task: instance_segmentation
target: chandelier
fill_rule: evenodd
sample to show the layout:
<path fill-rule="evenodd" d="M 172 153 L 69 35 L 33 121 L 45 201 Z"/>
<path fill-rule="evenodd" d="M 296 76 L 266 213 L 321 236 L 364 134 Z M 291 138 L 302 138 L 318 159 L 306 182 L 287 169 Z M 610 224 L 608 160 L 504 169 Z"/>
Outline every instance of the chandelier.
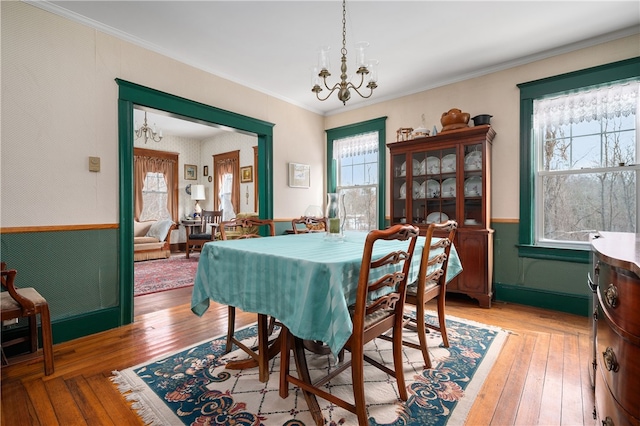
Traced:
<path fill-rule="evenodd" d="M 157 131 L 155 123 L 154 124 L 153 129 L 147 125 L 147 113 L 145 110 L 144 115 L 144 120 L 143 125 L 139 128 L 134 129 L 135 131 L 136 139 L 140 139 L 143 135 L 145 140 L 144 139 L 145 145 L 149 139 L 150 139 L 156 142 L 160 142 L 163 138 L 162 134 L 162 130 Z"/>
<path fill-rule="evenodd" d="M 357 86 L 347 80 L 347 76 L 346 21 L 346 0 L 343 0 L 342 38 L 341 61 L 341 68 L 340 82 L 336 83 L 331 89 L 327 83 L 327 78 L 331 75 L 327 68 L 329 68 L 328 47 L 319 49 L 318 66 L 314 70 L 313 86 L 312 90 L 320 101 L 325 101 L 337 90 L 338 99 L 345 105 L 351 96 L 351 90 L 354 91 L 363 98 L 369 98 L 377 86 L 377 70 L 376 72 L 377 61 L 373 60 L 366 62 L 365 51 L 369 43 L 363 42 L 356 44 L 357 54 L 357 63 L 358 69 L 355 73 L 360 76 L 360 81 Z M 366 88 L 370 89 L 369 93 L 365 95 L 358 90 L 363 86 L 365 80 L 365 76 L 368 76 L 368 82 Z M 320 79 L 329 93 L 323 98 L 320 97 L 320 93 L 323 89 L 320 84 Z"/>

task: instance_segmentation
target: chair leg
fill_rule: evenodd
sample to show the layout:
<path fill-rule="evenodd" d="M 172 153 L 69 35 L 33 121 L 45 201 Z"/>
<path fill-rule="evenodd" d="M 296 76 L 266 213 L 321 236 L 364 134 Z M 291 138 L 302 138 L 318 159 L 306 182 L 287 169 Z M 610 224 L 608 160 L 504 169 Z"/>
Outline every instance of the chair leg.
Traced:
<path fill-rule="evenodd" d="M 287 376 L 289 375 L 290 369 L 290 334 L 287 328 L 283 324 L 280 331 L 281 346 L 280 369 L 280 376 L 279 393 L 280 397 L 284 399 L 288 397 L 289 393 Z"/>
<path fill-rule="evenodd" d="M 402 317 L 400 316 L 393 333 L 393 355 L 395 376 L 400 398 L 404 401 L 408 400 L 408 395 L 404 377 L 403 364 L 403 355 L 402 350 L 403 346 L 402 325 Z"/>
<path fill-rule="evenodd" d="M 229 353 L 232 348 L 232 337 L 234 336 L 235 328 L 235 306 L 228 306 L 228 328 L 226 342 L 225 353 Z"/>
<path fill-rule="evenodd" d="M 425 323 L 425 315 L 424 304 L 420 302 L 416 306 L 416 318 L 417 332 L 425 366 L 426 369 L 431 369 L 432 366 L 428 349 L 427 339 L 426 335 L 427 331 Z"/>
<path fill-rule="evenodd" d="M 28 317 L 29 325 L 30 352 L 33 353 L 38 350 L 38 330 L 37 323 L 35 314 Z"/>
<path fill-rule="evenodd" d="M 54 364 L 53 347 L 51 323 L 49 309 L 47 303 L 41 307 L 40 315 L 41 317 L 41 324 L 43 343 L 43 352 L 45 375 L 51 375 L 54 371 Z"/>
<path fill-rule="evenodd" d="M 448 337 L 446 328 L 445 305 L 445 294 L 441 293 L 438 297 L 438 315 L 440 330 L 442 337 L 444 347 L 449 347 Z"/>
<path fill-rule="evenodd" d="M 354 403 L 359 425 L 368 425 L 368 420 L 366 410 L 366 405 L 364 389 L 364 355 L 362 346 L 363 345 L 352 347 L 351 359 L 352 379 L 352 384 L 354 396 Z"/>

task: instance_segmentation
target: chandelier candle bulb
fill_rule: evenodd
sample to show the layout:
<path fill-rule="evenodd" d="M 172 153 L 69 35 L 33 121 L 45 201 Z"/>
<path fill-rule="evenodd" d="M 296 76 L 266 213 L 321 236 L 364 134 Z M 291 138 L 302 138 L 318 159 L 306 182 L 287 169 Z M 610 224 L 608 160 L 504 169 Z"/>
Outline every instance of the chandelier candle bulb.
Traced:
<path fill-rule="evenodd" d="M 366 55 L 366 50 L 370 43 L 366 42 L 360 42 L 356 44 L 356 66 L 359 68 L 366 68 L 367 66 Z"/>

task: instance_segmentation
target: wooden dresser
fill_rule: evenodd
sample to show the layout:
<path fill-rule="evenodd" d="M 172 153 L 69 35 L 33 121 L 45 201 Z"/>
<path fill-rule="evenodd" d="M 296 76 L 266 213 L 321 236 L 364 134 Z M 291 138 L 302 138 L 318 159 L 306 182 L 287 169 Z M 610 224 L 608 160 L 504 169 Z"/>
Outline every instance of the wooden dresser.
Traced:
<path fill-rule="evenodd" d="M 595 334 L 595 407 L 594 414 L 598 421 L 598 425 L 612 426 L 627 425 L 640 425 L 640 234 L 607 232 L 601 232 L 592 238 L 593 271 L 597 288 L 597 311 L 594 316 L 597 323 L 597 330 Z"/>

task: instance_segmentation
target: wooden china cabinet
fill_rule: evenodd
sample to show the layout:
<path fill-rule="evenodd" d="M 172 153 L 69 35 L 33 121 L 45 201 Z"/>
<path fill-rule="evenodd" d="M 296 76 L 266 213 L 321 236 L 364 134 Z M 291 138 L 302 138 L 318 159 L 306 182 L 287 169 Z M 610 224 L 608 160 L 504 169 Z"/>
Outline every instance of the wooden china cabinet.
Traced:
<path fill-rule="evenodd" d="M 477 300 L 482 307 L 490 308 L 493 292 L 492 286 L 493 266 L 493 231 L 490 227 L 491 186 L 490 181 L 492 142 L 496 134 L 489 124 L 442 132 L 436 136 L 416 138 L 411 140 L 387 144 L 390 150 L 391 160 L 390 179 L 391 185 L 390 224 L 411 223 L 425 229 L 429 223 L 452 219 L 458 221 L 459 229 L 454 243 L 462 263 L 463 272 L 448 284 L 448 291 L 465 294 Z"/>

